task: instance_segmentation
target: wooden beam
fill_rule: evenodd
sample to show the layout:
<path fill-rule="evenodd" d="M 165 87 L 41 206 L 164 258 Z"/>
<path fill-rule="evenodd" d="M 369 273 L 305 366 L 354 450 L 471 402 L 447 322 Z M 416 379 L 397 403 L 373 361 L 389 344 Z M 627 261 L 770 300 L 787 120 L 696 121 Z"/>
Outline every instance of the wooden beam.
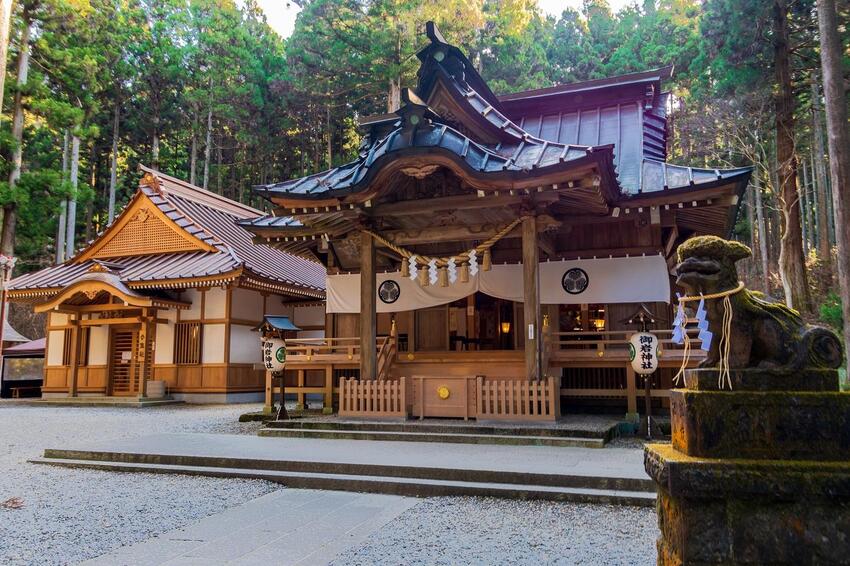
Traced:
<path fill-rule="evenodd" d="M 536 217 L 526 216 L 522 221 L 523 283 L 523 294 L 525 350 L 525 361 L 526 375 L 528 379 L 540 379 L 542 375 L 541 371 L 540 326 L 540 305 L 538 276 L 539 272 L 539 261 Z"/>
<path fill-rule="evenodd" d="M 377 205 L 371 211 L 371 216 L 394 216 L 415 215 L 425 213 L 431 213 L 442 210 L 456 210 L 486 208 L 498 208 L 522 204 L 523 196 L 497 195 L 489 195 L 483 198 L 473 194 L 447 197 L 413 200 Z"/>
<path fill-rule="evenodd" d="M 125 317 L 123 318 L 90 319 L 85 320 L 81 320 L 79 324 L 86 327 L 95 326 L 129 324 L 137 324 L 142 322 L 142 317 Z"/>
<path fill-rule="evenodd" d="M 80 321 L 76 318 L 72 323 L 70 344 L 71 350 L 69 360 L 70 368 L 69 366 L 70 375 L 69 396 L 73 397 L 77 397 L 78 393 L 78 362 L 80 346 L 79 342 L 80 334 Z"/>
<path fill-rule="evenodd" d="M 360 380 L 376 379 L 376 328 L 377 324 L 376 307 L 376 258 L 374 240 L 369 234 L 361 232 L 360 254 L 361 272 L 360 283 L 361 287 L 360 314 Z"/>
<path fill-rule="evenodd" d="M 400 246 L 473 240 L 484 240 L 496 235 L 505 225 L 480 224 L 471 226 L 434 226 L 417 230 L 400 230 L 384 232 L 383 236 L 388 240 Z M 561 226 L 561 222 L 548 215 L 542 215 L 537 217 L 536 225 L 539 232 L 548 231 Z M 521 228 L 517 227 L 503 237 L 503 239 L 520 238 L 522 234 Z"/>

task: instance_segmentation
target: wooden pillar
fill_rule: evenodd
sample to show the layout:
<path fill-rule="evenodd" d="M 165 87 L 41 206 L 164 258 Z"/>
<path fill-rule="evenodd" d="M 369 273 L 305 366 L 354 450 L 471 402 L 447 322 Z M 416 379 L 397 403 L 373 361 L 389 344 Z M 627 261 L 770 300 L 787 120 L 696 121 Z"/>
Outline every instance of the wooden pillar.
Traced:
<path fill-rule="evenodd" d="M 540 326 L 539 269 L 539 258 L 537 236 L 537 222 L 535 217 L 527 216 L 522 218 L 522 245 L 523 283 L 524 329 L 522 329 L 525 339 L 525 362 L 526 374 L 529 379 L 540 379 L 542 375 L 540 365 L 540 342 L 541 330 Z"/>
<path fill-rule="evenodd" d="M 296 406 L 296 411 L 302 411 L 306 409 L 306 397 L 303 389 L 305 386 L 305 369 L 297 369 L 297 383 Z"/>
<path fill-rule="evenodd" d="M 272 372 L 266 369 L 265 374 L 265 393 L 264 408 L 263 410 L 264 414 L 271 414 L 273 405 L 273 387 Z"/>
<path fill-rule="evenodd" d="M 324 399 L 323 397 L 323 414 L 333 414 L 333 364 L 328 364 L 325 368 Z"/>
<path fill-rule="evenodd" d="M 138 393 L 140 397 L 146 397 L 146 384 L 152 370 L 152 350 L 151 345 L 153 337 L 153 320 L 155 316 L 155 312 L 145 308 L 142 312 L 142 319 L 138 336 L 138 363 L 139 373 L 138 380 L 139 386 Z"/>
<path fill-rule="evenodd" d="M 369 234 L 361 233 L 361 262 L 360 285 L 361 289 L 360 312 L 360 376 L 361 380 L 376 378 L 376 328 L 377 324 L 376 307 L 376 273 L 374 240 Z"/>
<path fill-rule="evenodd" d="M 636 417 L 638 413 L 637 406 L 637 396 L 636 373 L 630 364 L 626 364 L 626 382 L 627 404 L 627 415 L 630 416 Z"/>
<path fill-rule="evenodd" d="M 78 363 L 80 347 L 79 343 L 80 337 L 80 316 L 78 313 L 75 318 L 71 322 L 71 334 L 70 347 L 71 349 L 69 359 L 70 366 L 69 368 L 70 374 L 69 397 L 78 397 Z"/>

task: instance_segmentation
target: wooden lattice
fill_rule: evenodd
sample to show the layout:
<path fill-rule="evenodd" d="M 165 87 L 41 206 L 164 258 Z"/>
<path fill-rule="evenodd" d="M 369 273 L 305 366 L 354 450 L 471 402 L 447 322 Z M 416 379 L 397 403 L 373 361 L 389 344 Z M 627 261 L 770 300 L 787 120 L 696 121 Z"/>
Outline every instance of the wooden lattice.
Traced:
<path fill-rule="evenodd" d="M 198 246 L 190 241 L 183 235 L 173 229 L 157 216 L 143 208 L 103 245 L 93 257 L 104 258 L 197 250 Z"/>

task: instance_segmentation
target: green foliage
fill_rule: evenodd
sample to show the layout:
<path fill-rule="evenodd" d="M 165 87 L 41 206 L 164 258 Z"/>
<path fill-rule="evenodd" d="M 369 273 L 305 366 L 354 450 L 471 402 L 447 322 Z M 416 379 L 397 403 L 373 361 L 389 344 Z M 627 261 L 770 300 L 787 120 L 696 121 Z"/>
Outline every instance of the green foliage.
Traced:
<path fill-rule="evenodd" d="M 843 319 L 841 298 L 836 292 L 830 292 L 826 297 L 824 301 L 819 307 L 820 320 L 840 333 L 842 331 L 844 322 Z"/>

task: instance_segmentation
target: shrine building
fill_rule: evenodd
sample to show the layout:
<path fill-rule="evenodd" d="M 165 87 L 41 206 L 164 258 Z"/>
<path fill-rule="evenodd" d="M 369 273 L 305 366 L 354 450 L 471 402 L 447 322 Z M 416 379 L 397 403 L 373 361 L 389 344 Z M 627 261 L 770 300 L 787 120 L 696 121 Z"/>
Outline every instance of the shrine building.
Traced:
<path fill-rule="evenodd" d="M 672 67 L 504 95 L 495 95 L 467 58 L 429 22 L 415 88 L 404 91 L 402 108 L 391 114 L 361 118 L 363 141 L 355 160 L 320 173 L 256 187 L 256 192 L 275 206 L 272 214 L 238 221 L 258 242 L 323 265 L 327 273 L 326 339 L 289 341 L 288 389 L 300 396 L 324 390 L 326 411 L 338 403 L 340 413 L 359 416 L 446 417 L 529 420 L 557 418 L 559 411 L 594 407 L 635 414 L 644 383 L 630 367 L 628 344 L 639 312 L 649 313 L 650 329 L 660 337 L 660 370 L 651 386 L 651 397 L 665 406 L 672 375 L 681 364 L 682 354 L 671 342 L 671 272 L 678 243 L 697 234 L 729 235 L 752 169 L 697 168 L 667 163 L 669 93 L 663 89 Z"/>
<path fill-rule="evenodd" d="M 299 336 L 311 338 L 324 336 L 324 270 L 318 264 L 269 247 L 254 245 L 251 235 L 236 222 L 258 216 L 262 212 L 143 166 L 144 175 L 137 191 L 112 225 L 66 263 L 17 277 L 8 284 L 9 300 L 33 304 L 34 311 L 47 313 L 43 397 L 144 397 L 151 394 L 153 382 L 169 397 L 190 402 L 256 401 L 262 399 L 265 382 L 258 336 L 254 329 L 266 314 L 286 315 L 299 324 Z"/>

